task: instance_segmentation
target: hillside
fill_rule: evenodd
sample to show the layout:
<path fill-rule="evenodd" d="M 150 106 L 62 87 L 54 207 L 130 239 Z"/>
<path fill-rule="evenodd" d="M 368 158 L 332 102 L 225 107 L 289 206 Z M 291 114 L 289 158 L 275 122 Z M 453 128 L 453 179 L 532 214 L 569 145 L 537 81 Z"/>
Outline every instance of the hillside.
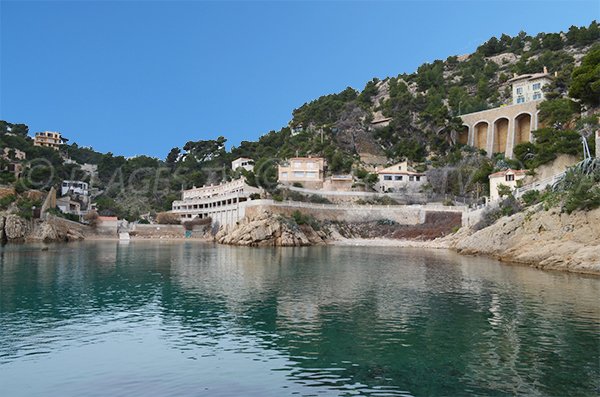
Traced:
<path fill-rule="evenodd" d="M 191 141 L 172 149 L 163 160 L 142 156 L 128 159 L 108 153 L 104 154 L 73 144 L 65 145 L 59 153 L 47 148 L 34 147 L 25 124 L 0 123 L 0 146 L 25 151 L 28 161 L 45 160 L 33 167 L 25 184 L 20 183 L 19 190 L 34 188 L 45 190 L 65 179 L 88 179 L 96 190 L 96 200 L 101 213 L 117 215 L 132 220 L 138 219 L 141 214 L 168 209 L 182 188 L 217 182 L 234 176 L 229 168 L 230 161 L 241 156 L 256 159 L 255 173 L 245 175 L 248 181 L 270 189 L 275 185 L 277 161 L 294 156 L 322 156 L 327 159 L 330 173 L 352 172 L 366 182 L 374 166 L 406 159 L 416 162 L 418 169 L 430 172 L 431 188 L 439 192 L 466 195 L 485 190 L 488 175 L 496 169 L 508 166 L 536 166 L 552 159 L 557 153 L 580 154 L 579 134 L 591 123 L 581 113 L 598 106 L 592 95 L 572 86 L 573 71 L 600 41 L 600 28 L 596 20 L 586 27 L 571 27 L 567 32 L 547 33 L 530 36 L 523 32 L 514 37 L 503 35 L 483 43 L 473 54 L 454 56 L 421 65 L 414 73 L 371 79 L 360 91 L 349 87 L 339 93 L 325 95 L 293 110 L 289 126 L 263 134 L 257 141 L 245 141 L 227 152 L 223 136 L 212 140 Z M 458 115 L 507 104 L 510 93 L 509 79 L 515 74 L 540 72 L 544 67 L 558 74 L 548 93 L 544 114 L 551 126 L 539 145 L 515 151 L 519 164 L 496 155 L 490 160 L 477 150 L 457 144 L 455 136 L 462 127 Z M 81 170 L 83 163 L 98 165 L 98 172 L 92 178 Z M 448 178 L 448 169 L 453 174 L 444 185 L 433 183 L 440 174 L 444 169 L 444 178 Z M 564 99 L 570 88 L 579 96 L 580 103 Z M 9 185 L 16 183 L 5 173 L 0 173 L 0 184 Z M 469 177 L 467 184 L 458 179 L 467 173 Z M 555 136 L 567 137 L 556 144 Z M 535 157 L 519 158 L 533 152 Z"/>

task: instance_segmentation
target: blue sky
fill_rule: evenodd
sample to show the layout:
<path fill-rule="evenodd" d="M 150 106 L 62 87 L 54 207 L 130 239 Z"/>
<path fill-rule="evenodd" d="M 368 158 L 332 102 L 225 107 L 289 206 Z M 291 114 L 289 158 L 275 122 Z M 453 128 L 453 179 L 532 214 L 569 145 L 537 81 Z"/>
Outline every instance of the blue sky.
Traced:
<path fill-rule="evenodd" d="M 531 34 L 566 30 L 571 25 L 585 25 L 600 17 L 599 1 L 530 1 L 506 2 L 484 1 L 443 2 L 377 1 L 276 2 L 140 1 L 0 1 L 0 119 L 29 124 L 31 132 L 46 130 L 59 131 L 78 144 L 127 156 L 145 154 L 164 158 L 171 147 L 182 146 L 186 141 L 226 136 L 229 145 L 257 138 L 270 130 L 278 130 L 290 120 L 292 110 L 321 95 L 342 91 L 347 85 L 361 90 L 369 79 L 413 71 L 424 62 L 470 52 L 490 37 L 506 33 L 512 35 L 524 30 Z M 520 17 L 514 17 L 510 9 L 518 9 Z"/>

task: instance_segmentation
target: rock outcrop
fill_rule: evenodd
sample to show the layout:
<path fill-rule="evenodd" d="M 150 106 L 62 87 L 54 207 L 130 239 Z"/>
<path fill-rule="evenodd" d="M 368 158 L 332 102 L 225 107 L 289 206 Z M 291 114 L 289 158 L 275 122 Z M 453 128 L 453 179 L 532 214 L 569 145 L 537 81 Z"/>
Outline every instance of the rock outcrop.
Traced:
<path fill-rule="evenodd" d="M 504 261 L 523 263 L 539 268 L 587 273 L 600 274 L 600 209 L 589 211 L 579 211 L 571 214 L 561 213 L 557 207 L 546 211 L 538 207 L 499 220 L 495 224 L 475 232 L 461 231 L 453 236 L 450 245 L 460 253 L 489 255 Z"/>
<path fill-rule="evenodd" d="M 4 233 L 4 238 L 9 241 L 24 241 L 30 231 L 30 227 L 28 222 L 24 219 L 16 215 L 7 215 L 4 219 L 4 228 L 3 226 Z"/>
<path fill-rule="evenodd" d="M 37 240 L 47 242 L 63 242 L 83 240 L 84 238 L 84 234 L 76 228 L 70 227 L 54 219 L 50 218 L 48 221 L 42 222 L 36 227 L 34 232 L 29 237 L 30 240 Z"/>
<path fill-rule="evenodd" d="M 221 244 L 225 244 L 249 246 L 303 246 L 325 244 L 326 233 L 322 231 L 315 231 L 312 226 L 307 224 L 299 225 L 291 219 L 263 212 L 252 218 L 247 218 L 234 227 L 224 228 L 219 231 L 215 237 L 216 241 Z"/>
<path fill-rule="evenodd" d="M 65 220 L 61 218 L 53 217 L 49 216 L 45 221 L 39 220 L 35 220 L 32 228 L 32 221 L 27 220 L 15 214 L 9 214 L 7 215 L 0 215 L 0 242 L 22 242 L 31 241 L 60 242 L 81 240 L 85 238 L 86 231 L 90 227 Z"/>

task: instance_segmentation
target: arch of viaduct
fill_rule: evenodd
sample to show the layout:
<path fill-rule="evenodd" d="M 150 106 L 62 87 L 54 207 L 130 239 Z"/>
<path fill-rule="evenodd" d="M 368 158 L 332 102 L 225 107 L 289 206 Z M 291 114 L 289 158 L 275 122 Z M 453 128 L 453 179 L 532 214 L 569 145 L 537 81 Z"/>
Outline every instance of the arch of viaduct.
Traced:
<path fill-rule="evenodd" d="M 533 138 L 532 132 L 538 128 L 538 111 L 537 106 L 540 101 L 532 101 L 524 103 L 511 105 L 468 114 L 460 116 L 466 128 L 463 132 L 459 133 L 457 138 L 458 142 L 486 150 L 487 154 L 491 157 L 494 153 L 504 153 L 507 158 L 513 158 L 513 148 L 519 143 L 532 142 Z"/>

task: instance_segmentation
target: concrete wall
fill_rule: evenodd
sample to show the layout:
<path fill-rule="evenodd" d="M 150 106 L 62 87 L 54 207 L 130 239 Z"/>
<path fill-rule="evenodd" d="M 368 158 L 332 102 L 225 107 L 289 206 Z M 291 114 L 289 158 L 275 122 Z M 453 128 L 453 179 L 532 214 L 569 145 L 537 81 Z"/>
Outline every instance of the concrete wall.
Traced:
<path fill-rule="evenodd" d="M 134 224 L 130 230 L 130 234 L 135 237 L 149 238 L 172 237 L 176 238 L 180 238 L 185 236 L 185 230 L 183 225 L 168 225 L 146 224 Z"/>
<path fill-rule="evenodd" d="M 118 221 L 103 221 L 99 220 L 95 228 L 96 233 L 99 235 L 110 237 L 117 237 Z"/>
<path fill-rule="evenodd" d="M 401 205 L 395 206 L 347 205 L 315 204 L 292 202 L 277 202 L 270 200 L 254 200 L 246 204 L 245 213 L 246 217 L 253 217 L 264 211 L 287 216 L 291 216 L 294 211 L 299 211 L 304 214 L 310 215 L 319 220 L 326 221 L 340 221 L 357 222 L 374 221 L 382 219 L 389 219 L 405 225 L 414 225 L 424 223 L 427 211 L 444 211 L 461 213 L 465 210 L 464 207 L 452 207 L 432 205 L 413 205 L 409 206 Z"/>
<path fill-rule="evenodd" d="M 86 236 L 94 233 L 94 229 L 89 226 L 63 218 L 58 217 L 53 215 L 47 215 L 46 222 L 50 223 L 55 227 L 65 230 L 74 230 Z M 34 223 L 34 227 L 37 227 L 37 224 Z"/>

